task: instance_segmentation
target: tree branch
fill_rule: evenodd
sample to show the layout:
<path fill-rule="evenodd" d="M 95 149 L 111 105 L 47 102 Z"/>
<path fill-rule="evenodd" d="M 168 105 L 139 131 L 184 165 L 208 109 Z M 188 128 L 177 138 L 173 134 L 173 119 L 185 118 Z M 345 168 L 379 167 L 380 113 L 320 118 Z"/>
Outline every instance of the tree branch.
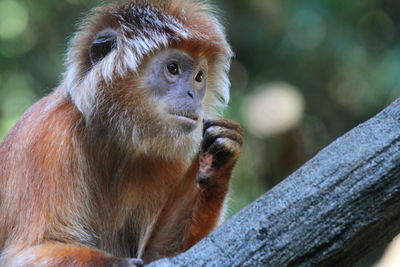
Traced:
<path fill-rule="evenodd" d="M 336 140 L 285 180 L 244 209 L 191 249 L 173 258 L 160 260 L 148 266 L 315 266 L 346 266 L 352 264 L 379 245 L 389 242 L 400 230 L 400 101 L 399 99 L 378 115 Z"/>

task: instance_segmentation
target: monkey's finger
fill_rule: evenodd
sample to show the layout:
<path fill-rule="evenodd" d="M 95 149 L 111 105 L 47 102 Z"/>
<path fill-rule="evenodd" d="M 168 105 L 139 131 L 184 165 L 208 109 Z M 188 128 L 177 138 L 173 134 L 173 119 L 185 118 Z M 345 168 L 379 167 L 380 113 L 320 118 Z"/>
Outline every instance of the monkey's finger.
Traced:
<path fill-rule="evenodd" d="M 237 132 L 242 135 L 243 135 L 243 130 L 240 124 L 234 121 L 223 118 L 205 118 L 203 121 L 203 132 L 205 132 L 209 127 L 216 126 L 222 127 L 233 130 Z"/>
<path fill-rule="evenodd" d="M 216 126 L 212 126 L 207 129 L 204 134 L 202 144 L 202 149 L 203 151 L 207 150 L 207 148 L 211 146 L 214 141 L 218 138 L 223 137 L 228 138 L 236 142 L 241 146 L 243 144 L 243 140 L 242 136 L 235 131 L 229 129 Z"/>
<path fill-rule="evenodd" d="M 243 137 L 237 132 L 233 130 L 227 128 L 216 126 L 210 126 L 205 132 L 203 138 L 203 140 L 214 139 L 218 137 L 227 137 L 241 144 L 243 143 Z"/>
<path fill-rule="evenodd" d="M 243 130 L 240 124 L 231 120 L 230 120 L 223 118 L 205 118 L 203 122 L 203 131 L 204 131 L 208 128 L 213 126 L 217 126 L 222 127 L 233 130 L 239 133 L 239 134 L 243 134 Z"/>
<path fill-rule="evenodd" d="M 214 142 L 209 148 L 207 152 L 213 156 L 212 166 L 213 168 L 217 168 L 223 165 L 232 159 L 236 159 L 238 157 L 240 150 L 240 145 L 236 142 L 228 138 L 227 138 L 219 137 L 221 138 L 217 138 Z"/>
<path fill-rule="evenodd" d="M 231 154 L 237 153 L 241 148 L 241 146 L 236 142 L 235 141 L 225 137 L 218 137 L 210 147 L 209 147 L 207 151 L 209 154 L 216 155 L 221 152 Z"/>

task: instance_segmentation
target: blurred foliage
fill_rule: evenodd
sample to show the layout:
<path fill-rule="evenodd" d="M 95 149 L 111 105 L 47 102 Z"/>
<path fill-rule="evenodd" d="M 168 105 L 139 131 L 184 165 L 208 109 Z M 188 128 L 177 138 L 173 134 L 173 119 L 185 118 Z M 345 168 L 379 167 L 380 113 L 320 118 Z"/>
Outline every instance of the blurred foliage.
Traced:
<path fill-rule="evenodd" d="M 280 181 L 329 143 L 353 127 L 372 116 L 400 95 L 400 0 L 296 0 L 218 0 L 215 4 L 220 7 L 228 36 L 236 55 L 231 69 L 232 91 L 231 104 L 225 115 L 243 123 L 246 130 L 246 141 L 243 154 L 234 176 L 230 214 L 234 213 Z M 35 101 L 52 90 L 59 82 L 64 69 L 63 62 L 69 37 L 74 31 L 76 23 L 83 13 L 101 2 L 93 0 L 70 0 L 64 1 L 42 0 L 35 1 L 21 0 L 0 0 L 0 135 L 4 136 L 25 110 Z"/>

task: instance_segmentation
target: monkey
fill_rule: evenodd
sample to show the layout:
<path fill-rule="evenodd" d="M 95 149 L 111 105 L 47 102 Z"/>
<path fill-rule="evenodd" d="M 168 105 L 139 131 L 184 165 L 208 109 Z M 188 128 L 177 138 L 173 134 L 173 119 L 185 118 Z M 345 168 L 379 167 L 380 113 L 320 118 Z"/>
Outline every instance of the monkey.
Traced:
<path fill-rule="evenodd" d="M 228 73 L 233 52 L 227 41 L 223 28 L 210 5 L 199 1 L 183 0 L 158 1 L 154 0 L 133 0 L 97 7 L 83 19 L 69 46 L 66 58 L 66 70 L 60 83 L 52 92 L 31 106 L 0 144 L 0 266 L 137 266 L 164 257 L 170 257 L 188 249 L 210 233 L 223 219 L 230 179 L 243 145 L 243 131 L 239 123 L 219 116 L 229 99 L 229 84 Z"/>

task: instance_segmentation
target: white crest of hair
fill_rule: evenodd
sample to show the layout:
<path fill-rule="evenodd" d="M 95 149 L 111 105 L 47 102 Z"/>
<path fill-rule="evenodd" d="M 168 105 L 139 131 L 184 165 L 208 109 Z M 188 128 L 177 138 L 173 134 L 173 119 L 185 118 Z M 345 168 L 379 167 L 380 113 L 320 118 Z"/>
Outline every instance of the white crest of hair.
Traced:
<path fill-rule="evenodd" d="M 100 76 L 98 71 L 93 70 L 87 74 L 82 80 L 79 80 L 74 83 L 67 80 L 67 91 L 70 95 L 74 103 L 84 116 L 88 119 L 93 110 L 95 105 L 96 95 L 96 88 L 98 84 Z"/>

